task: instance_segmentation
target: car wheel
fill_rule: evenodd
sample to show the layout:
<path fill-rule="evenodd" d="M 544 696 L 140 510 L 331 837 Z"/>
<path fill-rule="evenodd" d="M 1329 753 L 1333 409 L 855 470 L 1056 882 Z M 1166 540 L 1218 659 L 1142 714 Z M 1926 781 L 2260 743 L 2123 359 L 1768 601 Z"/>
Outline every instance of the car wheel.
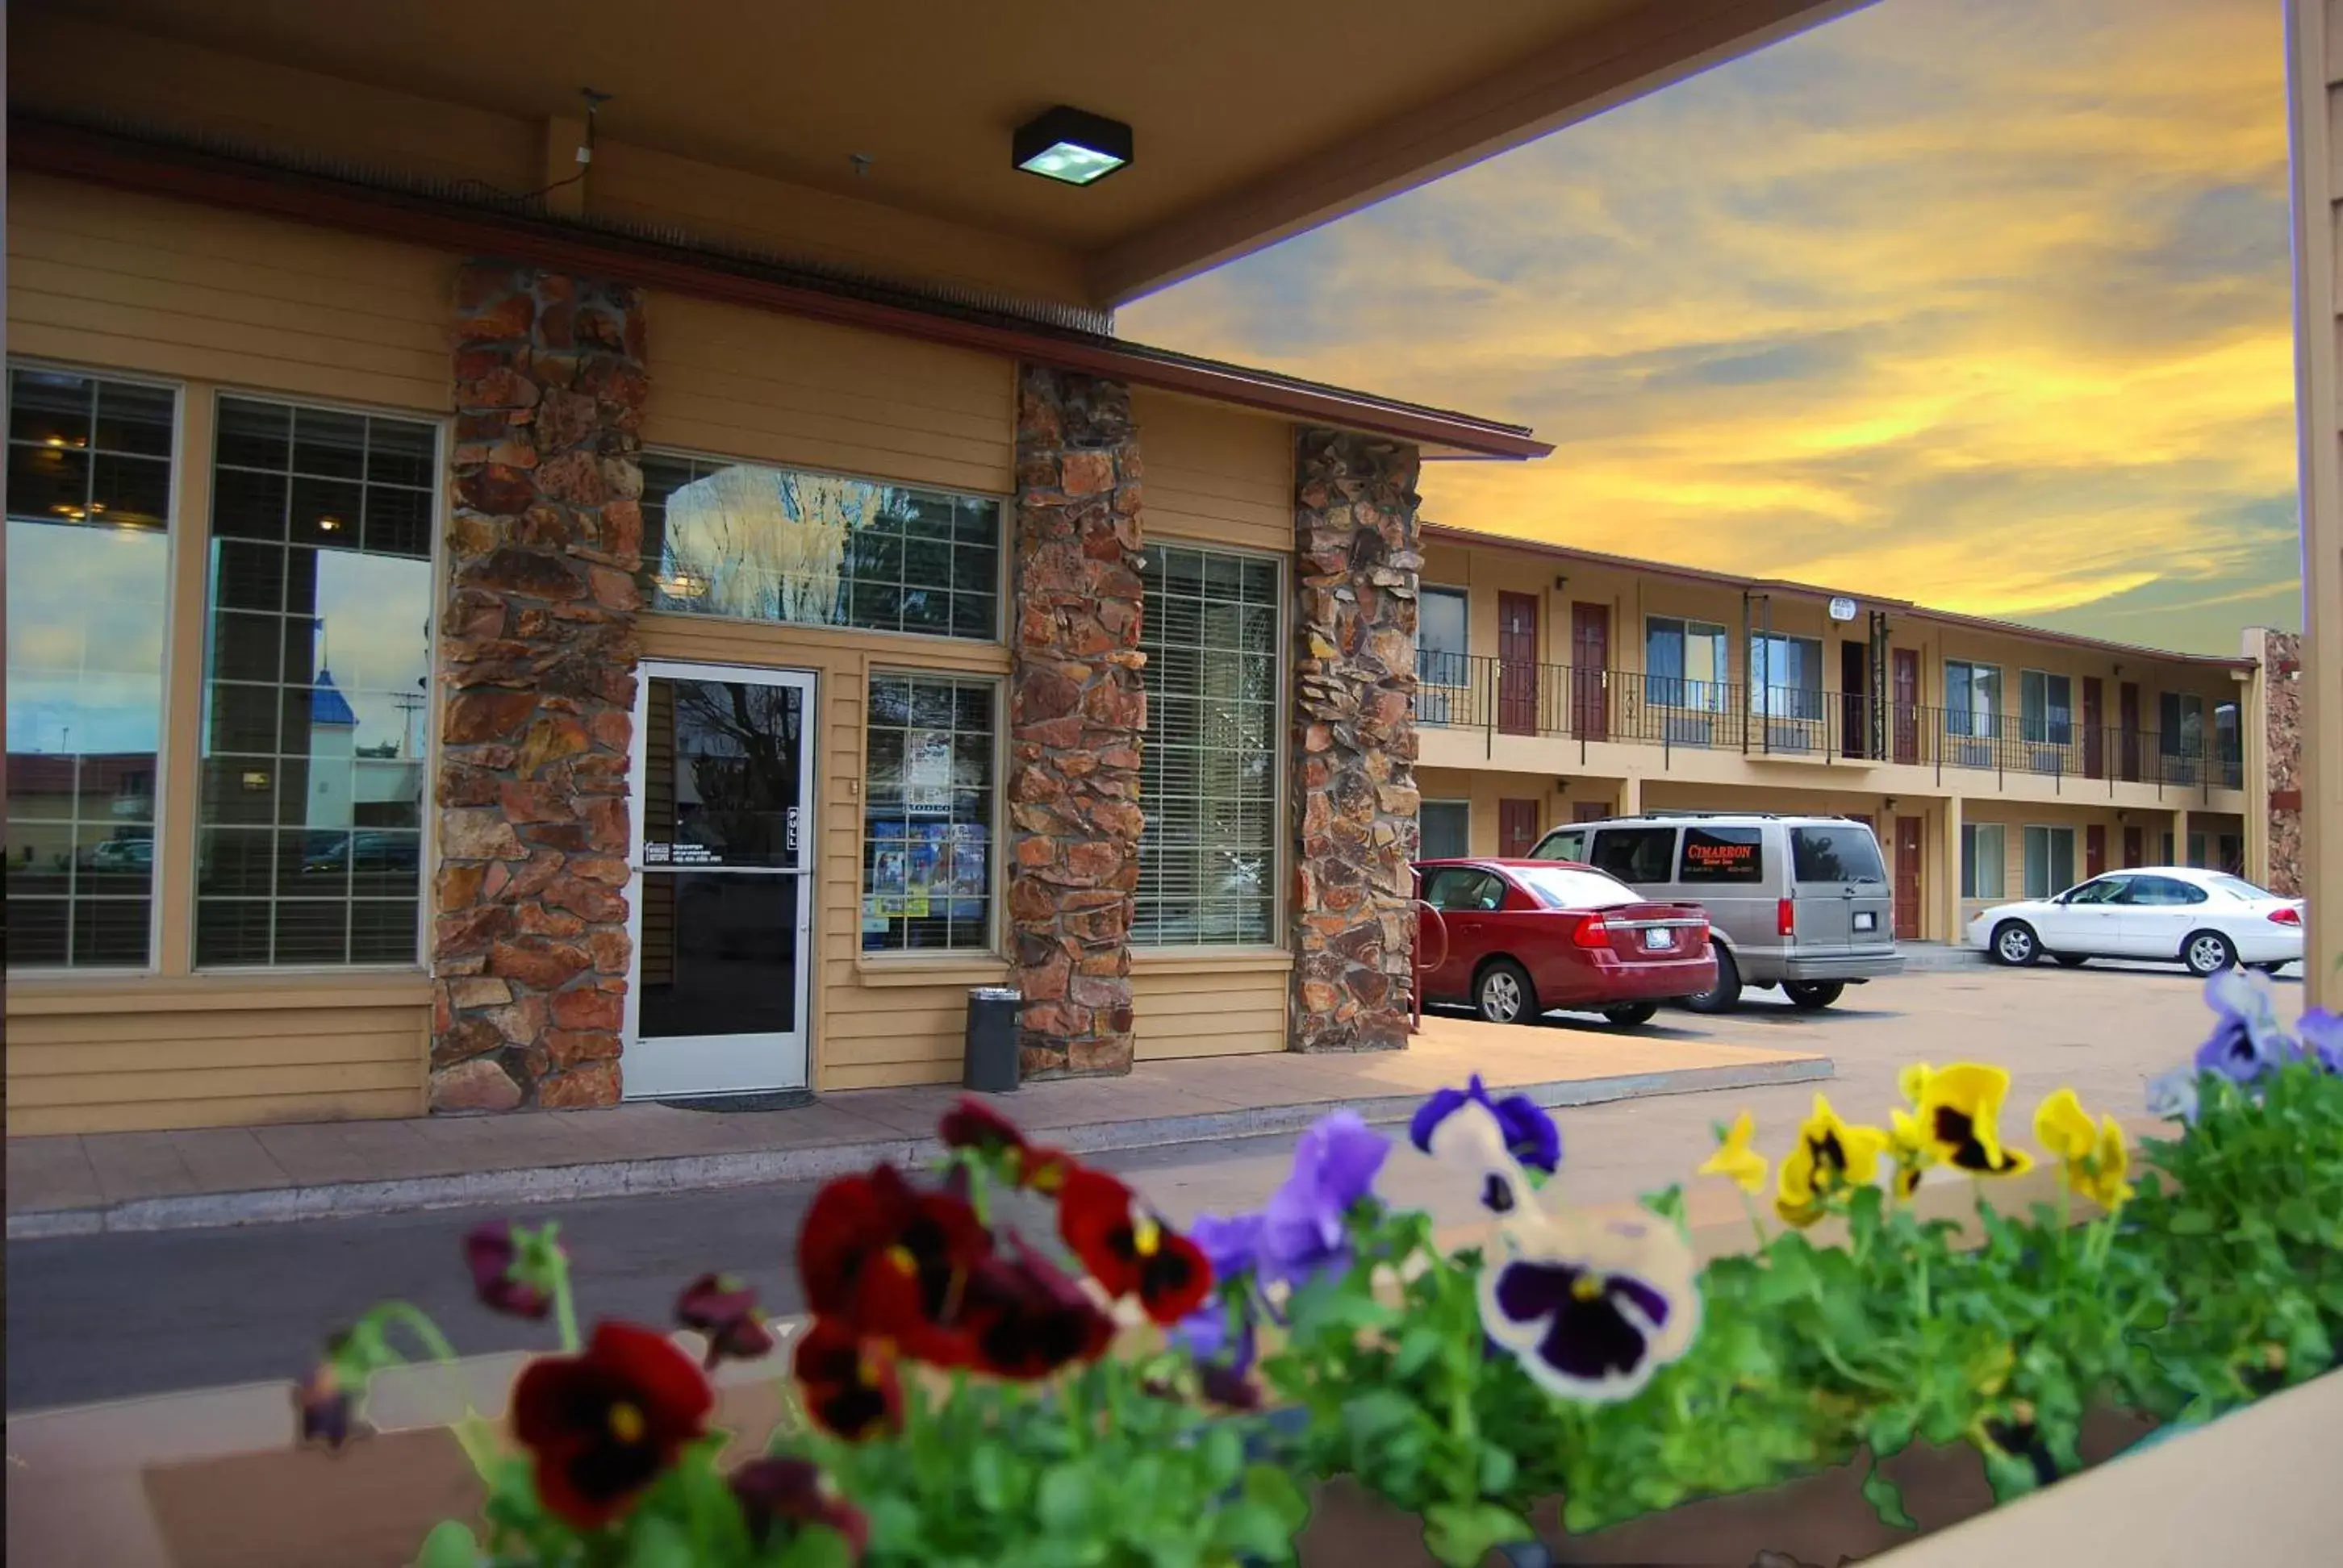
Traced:
<path fill-rule="evenodd" d="M 1634 1028 L 1649 1022 L 1658 1013 L 1657 1002 L 1644 1001 L 1604 1009 L 1603 1015 L 1609 1023 L 1619 1028 Z"/>
<path fill-rule="evenodd" d="M 2038 940 L 2033 929 L 2023 921 L 2010 920 L 1997 927 L 1993 936 L 1991 951 L 1997 962 L 2013 967 L 2022 967 L 2033 964 L 2040 955 Z"/>
<path fill-rule="evenodd" d="M 2078 968 L 2087 961 L 2087 955 L 2064 953 L 2051 955 L 2060 966 L 2067 968 Z"/>
<path fill-rule="evenodd" d="M 1712 942 L 1717 970 L 1715 981 L 1708 990 L 1685 998 L 1684 1004 L 1693 1011 L 1707 1014 L 1720 1014 L 1732 1011 L 1737 1006 L 1742 989 L 1742 980 L 1732 955 L 1722 944 Z"/>
<path fill-rule="evenodd" d="M 1474 990 L 1474 1003 L 1482 1020 L 1494 1023 L 1533 1023 L 1541 1014 L 1528 973 L 1514 960 L 1501 959 L 1490 964 L 1478 977 Z"/>
<path fill-rule="evenodd" d="M 2232 968 L 2237 961 L 2234 946 L 2226 936 L 2215 930 L 2200 930 L 2188 937 L 2182 946 L 2182 958 L 2191 973 L 2201 978 Z"/>
<path fill-rule="evenodd" d="M 1813 1011 L 1827 1009 L 1839 1000 L 1845 990 L 1844 982 L 1826 981 L 1823 982 L 1784 982 L 1782 989 L 1794 1006 L 1800 1010 Z"/>

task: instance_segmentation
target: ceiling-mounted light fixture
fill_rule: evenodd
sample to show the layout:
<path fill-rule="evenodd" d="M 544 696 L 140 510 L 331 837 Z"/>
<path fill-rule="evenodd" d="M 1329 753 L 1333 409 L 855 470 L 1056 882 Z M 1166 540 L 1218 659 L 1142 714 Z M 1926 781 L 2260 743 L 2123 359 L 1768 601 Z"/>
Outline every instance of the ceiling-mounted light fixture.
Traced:
<path fill-rule="evenodd" d="M 1133 136 L 1130 126 L 1061 104 L 1015 130 L 1012 144 L 1013 163 L 1019 169 L 1065 184 L 1083 186 L 1093 184 L 1133 161 Z"/>

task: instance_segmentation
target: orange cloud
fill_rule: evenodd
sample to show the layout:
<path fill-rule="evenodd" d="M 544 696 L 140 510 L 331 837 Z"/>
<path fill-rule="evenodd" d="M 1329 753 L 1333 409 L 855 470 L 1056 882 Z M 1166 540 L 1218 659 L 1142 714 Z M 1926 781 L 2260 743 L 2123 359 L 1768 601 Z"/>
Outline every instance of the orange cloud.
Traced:
<path fill-rule="evenodd" d="M 1473 527 L 1848 587 L 2137 638 L 2148 608 L 2159 640 L 2228 650 L 2243 621 L 2297 622 L 2284 81 L 2278 8 L 2255 0 L 1890 0 L 1884 4 L 1125 309 L 1127 334 L 1536 425 L 1558 452 L 1540 465 L 1435 465 L 1424 481 L 1426 515 Z"/>

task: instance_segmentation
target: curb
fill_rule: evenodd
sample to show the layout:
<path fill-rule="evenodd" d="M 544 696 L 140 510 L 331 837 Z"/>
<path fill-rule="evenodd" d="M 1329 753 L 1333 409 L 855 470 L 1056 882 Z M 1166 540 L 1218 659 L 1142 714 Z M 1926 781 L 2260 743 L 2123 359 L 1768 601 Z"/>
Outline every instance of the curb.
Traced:
<path fill-rule="evenodd" d="M 256 1225 L 456 1208 L 542 1204 L 829 1180 L 883 1162 L 925 1164 L 942 1151 L 935 1139 L 919 1137 L 816 1147 L 680 1156 L 256 1191 L 131 1200 L 110 1206 L 11 1214 L 5 1231 L 9 1241 Z M 1081 1155 L 1299 1131 L 1326 1114 L 1346 1109 L 1381 1125 L 1406 1121 L 1423 1098 L 1410 1094 L 1321 1101 L 1074 1127 L 1051 1135 L 1056 1146 Z M 1524 1093 L 1544 1108 L 1559 1109 L 1663 1095 L 1755 1088 L 1827 1080 L 1835 1074 L 1831 1059 L 1816 1058 L 1503 1086 L 1503 1092 Z"/>

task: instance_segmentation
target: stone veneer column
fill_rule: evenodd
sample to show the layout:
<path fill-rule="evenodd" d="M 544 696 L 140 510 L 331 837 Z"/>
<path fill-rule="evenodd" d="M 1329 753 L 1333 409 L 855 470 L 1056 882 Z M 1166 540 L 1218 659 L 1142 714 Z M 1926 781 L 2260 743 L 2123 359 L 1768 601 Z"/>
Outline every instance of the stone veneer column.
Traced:
<path fill-rule="evenodd" d="M 1132 1005 L 1129 950 L 1141 832 L 1140 766 L 1148 705 L 1141 687 L 1141 464 L 1126 386 L 1117 382 L 1029 365 L 1020 367 L 1009 791 L 1011 853 L 1008 902 L 1013 924 L 1016 980 L 1023 992 L 1021 1060 L 1027 1076 L 1125 1072 L 1132 1061 Z"/>
<path fill-rule="evenodd" d="M 1407 443 L 1307 427 L 1297 434 L 1294 787 L 1297 825 L 1292 1049 L 1305 1051 L 1404 1048 L 1409 1031 L 1414 921 L 1411 870 L 1419 843 L 1419 798 L 1413 774 L 1418 748 L 1410 701 L 1416 688 L 1418 451 Z"/>
<path fill-rule="evenodd" d="M 435 1010 L 430 1101 L 437 1111 L 609 1105 L 618 1101 L 620 1030 L 629 960 L 627 779 L 639 648 L 635 630 L 640 542 L 639 432 L 646 394 L 640 298 L 636 289 L 503 264 L 472 263 L 458 280 L 449 587 L 439 641 L 442 709 L 434 940 Z"/>
<path fill-rule="evenodd" d="M 2260 657 L 2264 699 L 2263 752 L 2267 774 L 2265 801 L 2247 800 L 2247 809 L 2267 811 L 2268 884 L 2272 890 L 2289 897 L 2302 896 L 2302 879 L 2301 639 L 2299 635 L 2266 629 Z M 2250 789 L 2254 781 L 2249 775 L 2245 781 Z"/>

